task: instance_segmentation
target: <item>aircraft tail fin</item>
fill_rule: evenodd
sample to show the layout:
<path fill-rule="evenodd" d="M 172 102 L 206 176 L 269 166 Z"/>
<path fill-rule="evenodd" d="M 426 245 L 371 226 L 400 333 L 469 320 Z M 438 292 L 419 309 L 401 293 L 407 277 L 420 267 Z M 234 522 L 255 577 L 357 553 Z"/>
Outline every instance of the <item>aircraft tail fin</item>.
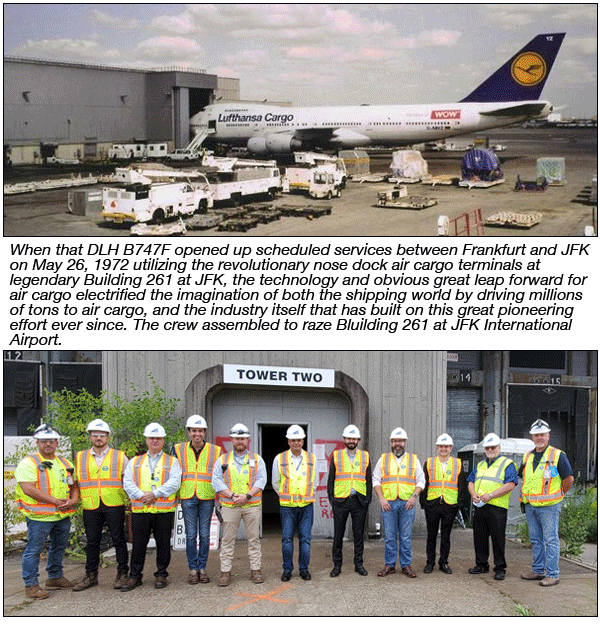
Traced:
<path fill-rule="evenodd" d="M 566 33 L 539 34 L 493 74 L 460 102 L 501 102 L 529 100 L 538 100 Z"/>

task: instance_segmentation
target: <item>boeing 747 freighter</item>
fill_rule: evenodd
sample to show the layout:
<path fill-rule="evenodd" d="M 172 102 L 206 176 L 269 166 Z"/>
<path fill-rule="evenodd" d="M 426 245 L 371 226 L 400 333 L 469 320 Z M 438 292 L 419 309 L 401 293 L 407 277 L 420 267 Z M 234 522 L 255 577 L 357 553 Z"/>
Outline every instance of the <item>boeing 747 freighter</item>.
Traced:
<path fill-rule="evenodd" d="M 460 102 L 439 104 L 294 107 L 234 102 L 209 105 L 190 120 L 192 134 L 196 135 L 196 143 L 224 144 L 243 147 L 255 155 L 269 155 L 316 149 L 349 149 L 373 146 L 401 146 L 439 140 L 458 135 L 480 132 L 529 120 L 546 118 L 553 109 L 551 103 L 539 98 L 566 33 L 538 35 Z"/>

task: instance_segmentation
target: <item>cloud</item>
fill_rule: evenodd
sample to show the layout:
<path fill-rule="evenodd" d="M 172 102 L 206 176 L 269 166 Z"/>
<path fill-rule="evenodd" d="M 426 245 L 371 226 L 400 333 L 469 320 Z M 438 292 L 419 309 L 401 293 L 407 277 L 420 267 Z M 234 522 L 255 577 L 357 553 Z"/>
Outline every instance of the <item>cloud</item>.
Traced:
<path fill-rule="evenodd" d="M 121 58 L 121 53 L 115 49 L 104 49 L 96 41 L 77 39 L 63 39 L 27 40 L 24 44 L 15 48 L 11 53 L 17 56 L 41 58 L 51 58 L 59 60 L 84 61 L 88 62 L 92 61 L 101 63 L 103 58 L 105 61 L 107 58 L 112 60 Z"/>
<path fill-rule="evenodd" d="M 140 22 L 136 19 L 129 19 L 113 16 L 93 8 L 91 14 L 90 21 L 111 28 L 118 30 L 134 30 L 140 28 Z"/>
<path fill-rule="evenodd" d="M 159 16 L 151 20 L 149 27 L 156 31 L 170 33 L 178 35 L 199 35 L 204 32 L 204 28 L 198 24 L 194 16 L 187 11 L 176 16 L 166 15 Z"/>
<path fill-rule="evenodd" d="M 167 65 L 175 61 L 180 62 L 185 61 L 187 66 L 198 62 L 205 58 L 204 50 L 201 45 L 191 39 L 180 37 L 173 37 L 163 36 L 147 39 L 138 43 L 134 50 L 134 54 L 140 60 L 146 60 L 156 62 Z"/>
<path fill-rule="evenodd" d="M 574 50 L 576 53 L 584 55 L 593 55 L 597 54 L 597 39 L 594 37 L 567 38 L 563 41 L 565 46 Z"/>

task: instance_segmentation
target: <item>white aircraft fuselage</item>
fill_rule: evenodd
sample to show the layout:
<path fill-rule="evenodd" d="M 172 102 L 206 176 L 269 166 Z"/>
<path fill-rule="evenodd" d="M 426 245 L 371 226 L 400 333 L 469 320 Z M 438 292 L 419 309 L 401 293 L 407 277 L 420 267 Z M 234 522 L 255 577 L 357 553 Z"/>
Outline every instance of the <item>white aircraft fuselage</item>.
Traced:
<path fill-rule="evenodd" d="M 501 108 L 498 103 L 449 103 L 421 105 L 380 105 L 324 107 L 289 107 L 258 104 L 237 103 L 211 105 L 192 119 L 192 130 L 197 133 L 205 131 L 212 141 L 246 147 L 256 153 L 284 153 L 309 146 L 340 149 L 380 145 L 385 146 L 399 146 L 439 140 L 454 136 L 484 131 L 525 121 L 533 117 L 540 118 L 545 117 L 553 110 L 549 102 L 535 101 L 503 102 Z M 517 114 L 528 109 L 540 112 Z M 516 112 L 506 114 L 511 108 Z M 492 114 L 500 109 L 499 114 Z"/>

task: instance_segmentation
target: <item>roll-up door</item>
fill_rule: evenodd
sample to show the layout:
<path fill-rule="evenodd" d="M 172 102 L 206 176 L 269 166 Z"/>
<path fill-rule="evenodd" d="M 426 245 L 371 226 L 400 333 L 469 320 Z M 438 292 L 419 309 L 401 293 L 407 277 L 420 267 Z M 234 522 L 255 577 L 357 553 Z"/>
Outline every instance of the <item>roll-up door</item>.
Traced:
<path fill-rule="evenodd" d="M 447 407 L 446 430 L 452 437 L 454 442 L 452 454 L 456 456 L 457 452 L 464 446 L 468 444 L 478 443 L 481 439 L 480 434 L 480 413 L 481 389 L 477 388 L 448 388 L 447 393 Z"/>

